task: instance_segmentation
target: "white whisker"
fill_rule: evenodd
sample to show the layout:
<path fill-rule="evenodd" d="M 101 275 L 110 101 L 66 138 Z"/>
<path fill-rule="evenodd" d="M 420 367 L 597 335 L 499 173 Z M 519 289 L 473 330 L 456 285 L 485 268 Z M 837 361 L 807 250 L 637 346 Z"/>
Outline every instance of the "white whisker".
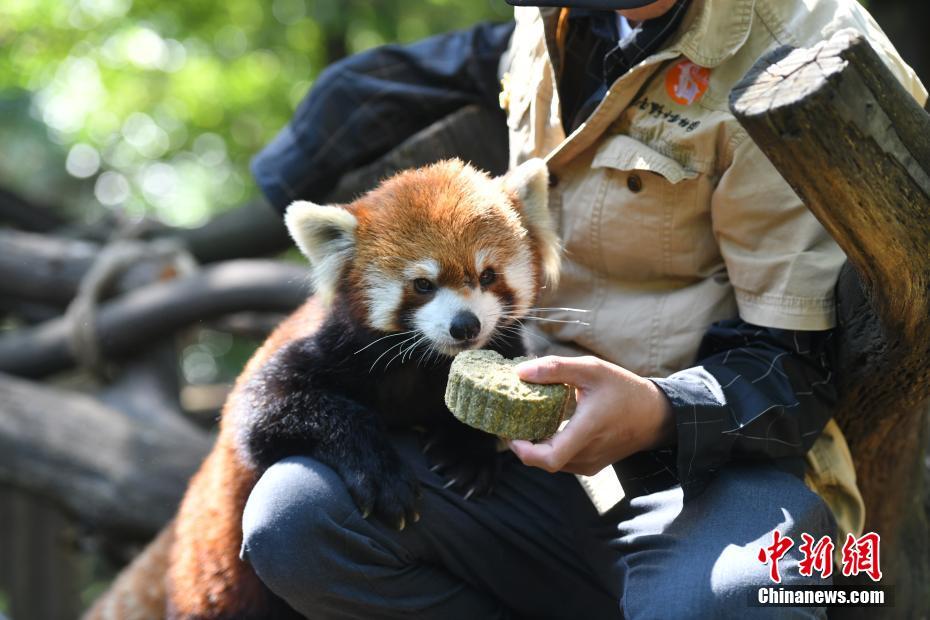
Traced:
<path fill-rule="evenodd" d="M 396 333 L 389 334 L 373 341 L 360 349 L 354 353 L 354 356 L 358 354 L 377 343 L 389 338 L 406 335 L 414 332 L 416 330 L 408 330 L 408 331 Z"/>
<path fill-rule="evenodd" d="M 421 335 L 415 339 L 412 344 L 405 349 L 401 346 L 399 352 L 392 357 L 385 365 L 385 370 L 387 370 L 392 362 L 400 356 L 400 363 L 403 364 L 404 362 L 404 356 L 420 343 L 426 336 Z M 408 339 L 405 343 L 411 339 Z"/>
<path fill-rule="evenodd" d="M 425 335 L 419 339 L 409 346 L 405 352 L 401 357 L 400 362 L 401 364 L 405 363 L 405 357 L 409 361 L 412 356 L 412 352 L 419 346 L 422 341 L 426 339 Z"/>
<path fill-rule="evenodd" d="M 565 307 L 531 307 L 526 309 L 527 312 L 546 311 L 556 311 L 575 312 L 586 313 L 591 310 Z M 521 306 L 515 304 L 501 306 L 504 308 L 509 309 L 517 308 Z"/>
<path fill-rule="evenodd" d="M 387 353 L 396 348 L 402 348 L 404 344 L 413 340 L 418 337 L 418 333 L 415 333 L 414 335 L 397 344 L 395 344 L 389 347 L 380 355 L 375 360 L 369 370 L 369 373 L 371 373 L 380 359 L 384 357 Z"/>
<path fill-rule="evenodd" d="M 532 320 L 544 322 L 560 323 L 565 324 L 574 324 L 578 325 L 589 326 L 590 323 L 578 320 L 565 320 L 545 318 L 539 317 L 527 316 L 522 318 L 525 320 Z"/>

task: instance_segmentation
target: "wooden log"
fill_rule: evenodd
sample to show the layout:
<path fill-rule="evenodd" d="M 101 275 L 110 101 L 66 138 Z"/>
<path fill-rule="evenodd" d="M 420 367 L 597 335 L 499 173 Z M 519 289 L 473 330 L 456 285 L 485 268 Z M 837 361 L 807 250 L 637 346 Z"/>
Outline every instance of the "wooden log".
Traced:
<path fill-rule="evenodd" d="M 100 246 L 95 243 L 42 234 L 30 233 L 0 228 L 0 298 L 11 301 L 39 303 L 60 307 L 67 305 L 76 294 L 80 281 L 100 252 Z M 158 279 L 162 266 L 161 261 L 141 260 L 119 277 L 113 288 L 114 293 L 124 292 Z"/>
<path fill-rule="evenodd" d="M 208 450 L 211 442 L 207 434 L 178 417 L 155 419 L 128 416 L 104 405 L 89 396 L 0 374 L 0 482 L 49 498 L 80 521 L 103 533 L 118 539 L 142 539 L 152 535 L 172 517 L 190 477 Z"/>
<path fill-rule="evenodd" d="M 7 188 L 0 187 L 0 223 L 22 230 L 37 232 L 49 231 L 64 225 L 66 221 L 49 206 L 29 199 Z"/>
<path fill-rule="evenodd" d="M 210 263 L 240 258 L 252 258 L 272 255 L 292 247 L 292 243 L 284 225 L 282 216 L 264 201 L 259 200 L 219 214 L 201 226 L 193 228 L 163 228 L 145 236 L 151 238 L 175 238 L 182 241 L 196 259 L 202 263 Z"/>
<path fill-rule="evenodd" d="M 307 270 L 301 265 L 263 260 L 227 261 L 207 268 L 188 276 L 147 286 L 101 305 L 97 313 L 96 328 L 103 358 L 124 356 L 137 352 L 139 348 L 158 341 L 193 323 L 243 311 L 287 312 L 299 306 L 309 295 Z M 74 366 L 75 357 L 69 346 L 69 323 L 63 316 L 32 328 L 20 329 L 0 338 L 0 371 L 28 377 L 44 376 Z"/>
<path fill-rule="evenodd" d="M 896 583 L 896 617 L 922 617 L 930 613 L 930 558 L 922 455 L 926 446 L 926 404 L 930 391 L 930 155 L 930 118 L 903 88 L 864 38 L 845 31 L 812 49 L 782 49 L 761 60 L 732 92 L 731 111 L 791 186 L 847 254 L 849 263 L 838 282 L 838 334 L 837 379 L 841 396 L 835 415 L 850 445 L 867 508 L 867 529 L 881 533 L 886 582 Z"/>

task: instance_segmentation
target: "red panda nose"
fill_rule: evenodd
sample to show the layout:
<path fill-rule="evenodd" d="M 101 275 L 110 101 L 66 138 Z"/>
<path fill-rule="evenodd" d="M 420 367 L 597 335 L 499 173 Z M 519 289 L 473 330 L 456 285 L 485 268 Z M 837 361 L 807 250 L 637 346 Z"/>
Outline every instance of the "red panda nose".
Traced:
<path fill-rule="evenodd" d="M 480 332 L 481 325 L 479 320 L 475 314 L 469 311 L 464 311 L 458 313 L 452 320 L 449 331 L 450 335 L 455 339 L 460 341 L 471 340 L 477 337 Z"/>

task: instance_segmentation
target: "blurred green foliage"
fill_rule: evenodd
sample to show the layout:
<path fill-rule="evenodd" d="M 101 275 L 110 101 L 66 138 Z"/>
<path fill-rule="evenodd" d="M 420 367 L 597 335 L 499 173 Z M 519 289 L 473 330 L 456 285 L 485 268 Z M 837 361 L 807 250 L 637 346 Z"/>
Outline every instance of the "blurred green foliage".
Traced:
<path fill-rule="evenodd" d="M 417 2 L 398 0 L 191 0 L 183 3 L 152 0 L 2 0 L 0 12 L 0 184 L 63 207 L 88 220 L 108 209 L 154 216 L 172 225 L 197 225 L 214 213 L 241 203 L 255 193 L 248 171 L 248 160 L 285 124 L 319 72 L 338 57 L 387 42 L 406 42 L 487 19 L 508 20 L 512 10 L 501 0 L 432 0 Z"/>

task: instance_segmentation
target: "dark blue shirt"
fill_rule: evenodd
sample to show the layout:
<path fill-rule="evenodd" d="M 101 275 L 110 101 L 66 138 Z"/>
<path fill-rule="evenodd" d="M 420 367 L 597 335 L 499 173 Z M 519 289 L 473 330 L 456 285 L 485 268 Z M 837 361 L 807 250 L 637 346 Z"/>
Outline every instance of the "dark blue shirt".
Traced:
<path fill-rule="evenodd" d="M 631 68 L 660 49 L 679 26 L 690 0 L 678 0 L 674 7 L 658 18 L 641 23 L 625 37 L 621 37 L 618 14 L 614 11 L 573 10 L 569 13 L 562 68 L 559 78 L 559 89 L 562 122 L 566 133 L 571 133 L 589 116 L 604 97 L 611 85 Z"/>

